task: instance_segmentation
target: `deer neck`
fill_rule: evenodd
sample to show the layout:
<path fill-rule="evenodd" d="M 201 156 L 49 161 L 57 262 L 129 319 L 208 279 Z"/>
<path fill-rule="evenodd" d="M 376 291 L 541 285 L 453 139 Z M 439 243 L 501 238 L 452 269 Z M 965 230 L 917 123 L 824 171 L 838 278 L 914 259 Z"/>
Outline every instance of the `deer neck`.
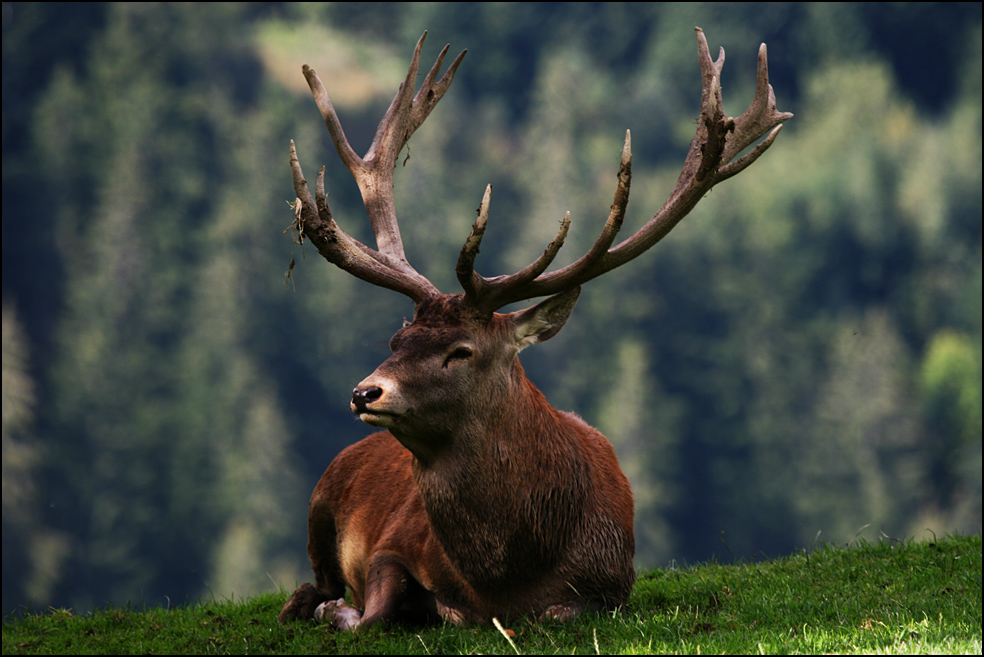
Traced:
<path fill-rule="evenodd" d="M 548 528 L 547 520 L 575 521 L 584 505 L 577 492 L 583 484 L 583 474 L 570 446 L 573 438 L 561 414 L 550 406 L 541 392 L 523 375 L 517 359 L 517 374 L 508 404 L 498 404 L 486 417 L 495 419 L 473 423 L 448 441 L 449 449 L 428 462 L 414 457 L 413 474 L 434 532 L 450 558 L 474 587 L 495 589 L 504 579 L 524 578 L 531 583 L 563 553 L 563 537 Z M 524 551 L 523 559 L 516 559 L 516 550 Z"/>

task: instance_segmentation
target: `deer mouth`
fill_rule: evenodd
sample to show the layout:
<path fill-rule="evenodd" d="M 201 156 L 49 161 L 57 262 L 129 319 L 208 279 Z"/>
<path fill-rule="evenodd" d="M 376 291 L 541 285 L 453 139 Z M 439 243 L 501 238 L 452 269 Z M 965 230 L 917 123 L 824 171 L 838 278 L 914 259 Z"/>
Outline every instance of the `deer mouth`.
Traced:
<path fill-rule="evenodd" d="M 402 414 L 397 410 L 388 410 L 381 408 L 371 408 L 369 403 L 362 399 L 355 397 L 351 405 L 352 412 L 358 416 L 360 420 L 372 426 L 388 428 Z"/>
<path fill-rule="evenodd" d="M 357 412 L 359 419 L 369 425 L 384 428 L 392 426 L 401 414 L 387 411 L 379 410 L 362 409 Z"/>

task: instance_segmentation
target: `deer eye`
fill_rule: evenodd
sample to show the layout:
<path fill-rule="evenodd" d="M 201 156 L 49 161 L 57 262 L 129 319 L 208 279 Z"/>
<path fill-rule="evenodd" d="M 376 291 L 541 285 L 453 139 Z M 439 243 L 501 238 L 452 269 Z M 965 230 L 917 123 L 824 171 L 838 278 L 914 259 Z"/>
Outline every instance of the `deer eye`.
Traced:
<path fill-rule="evenodd" d="M 466 360 L 472 357 L 472 350 L 466 347 L 458 347 L 447 356 L 442 367 L 445 369 L 448 368 L 452 361 Z"/>

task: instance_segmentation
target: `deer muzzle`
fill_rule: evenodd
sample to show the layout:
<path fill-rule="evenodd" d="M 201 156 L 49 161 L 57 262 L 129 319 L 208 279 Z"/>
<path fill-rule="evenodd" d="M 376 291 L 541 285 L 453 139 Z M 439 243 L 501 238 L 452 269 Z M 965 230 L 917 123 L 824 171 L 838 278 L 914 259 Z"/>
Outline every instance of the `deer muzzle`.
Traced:
<path fill-rule="evenodd" d="M 406 401 L 399 392 L 399 386 L 388 380 L 375 380 L 371 377 L 361 383 L 353 391 L 350 407 L 353 413 L 359 416 L 361 420 L 369 425 L 386 428 L 391 427 L 394 421 L 406 412 L 409 407 Z"/>

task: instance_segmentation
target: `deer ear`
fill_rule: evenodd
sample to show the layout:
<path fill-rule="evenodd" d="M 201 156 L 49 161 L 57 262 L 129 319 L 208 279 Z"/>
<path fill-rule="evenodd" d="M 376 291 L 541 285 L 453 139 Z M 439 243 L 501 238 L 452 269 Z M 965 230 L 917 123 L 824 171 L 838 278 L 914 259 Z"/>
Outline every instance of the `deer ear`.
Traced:
<path fill-rule="evenodd" d="M 559 293 L 532 307 L 509 314 L 514 326 L 516 344 L 520 350 L 535 343 L 547 340 L 557 334 L 567 321 L 576 303 L 580 293 L 580 287 L 578 286 L 564 292 Z"/>

